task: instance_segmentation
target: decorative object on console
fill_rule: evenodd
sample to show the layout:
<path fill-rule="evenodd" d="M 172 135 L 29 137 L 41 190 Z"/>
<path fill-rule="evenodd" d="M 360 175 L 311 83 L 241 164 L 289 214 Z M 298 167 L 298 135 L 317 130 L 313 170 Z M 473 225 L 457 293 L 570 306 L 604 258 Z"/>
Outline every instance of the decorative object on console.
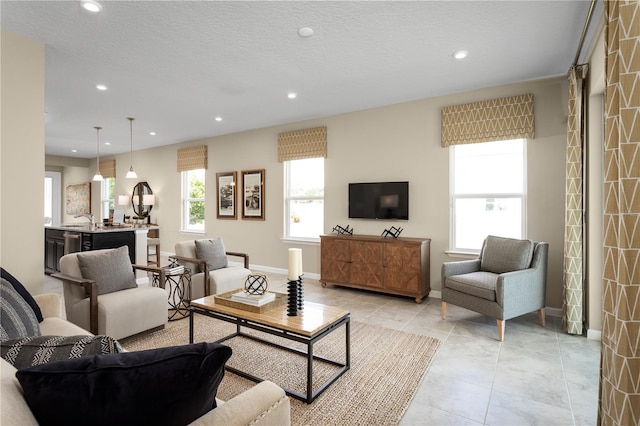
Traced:
<path fill-rule="evenodd" d="M 390 235 L 394 238 L 398 238 L 403 229 L 404 228 L 397 228 L 392 226 L 390 229 L 385 229 L 381 235 L 381 236 L 385 238 Z"/>
<path fill-rule="evenodd" d="M 130 169 L 127 173 L 125 178 L 136 179 L 139 178 L 133 168 L 132 161 L 133 142 L 132 131 L 132 123 L 135 118 L 129 117 L 127 117 L 130 123 Z"/>
<path fill-rule="evenodd" d="M 349 227 L 349 225 L 343 228 L 342 226 L 338 225 L 337 225 L 331 230 L 334 232 L 340 235 L 346 234 L 353 235 L 353 233 L 354 229 Z"/>
<path fill-rule="evenodd" d="M 303 287 L 302 285 L 303 281 L 302 250 L 298 248 L 290 248 L 288 251 L 288 282 L 287 286 L 288 292 L 288 301 L 287 316 L 297 316 L 298 310 L 302 310 L 304 306 Z"/>
<path fill-rule="evenodd" d="M 97 160 L 96 173 L 93 178 L 93 181 L 103 181 L 104 179 L 100 172 L 100 163 L 99 146 L 100 142 L 99 141 L 99 133 L 102 128 L 98 126 L 95 127 L 97 134 Z"/>
<path fill-rule="evenodd" d="M 270 286 L 270 282 L 268 277 L 263 274 L 250 274 L 246 277 L 243 288 L 245 293 L 250 296 L 262 296 L 266 294 Z"/>

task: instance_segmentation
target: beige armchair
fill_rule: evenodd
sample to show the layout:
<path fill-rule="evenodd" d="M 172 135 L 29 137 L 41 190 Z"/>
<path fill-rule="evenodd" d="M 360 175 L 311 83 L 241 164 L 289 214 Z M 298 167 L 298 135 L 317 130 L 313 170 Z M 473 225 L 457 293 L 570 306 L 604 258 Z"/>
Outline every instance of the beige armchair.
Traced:
<path fill-rule="evenodd" d="M 175 245 L 175 256 L 171 256 L 191 270 L 191 300 L 214 294 L 224 293 L 242 287 L 246 278 L 251 272 L 249 268 L 249 254 L 225 251 L 221 237 L 213 239 L 204 239 L 179 242 Z M 243 259 L 243 267 L 228 265 L 227 256 L 239 257 Z"/>
<path fill-rule="evenodd" d="M 443 263 L 441 273 L 442 282 L 441 307 L 443 320 L 446 316 L 448 302 L 496 319 L 499 340 L 504 341 L 505 320 L 538 310 L 540 324 L 545 327 L 545 307 L 548 243 L 489 236 L 484 242 L 479 258 L 465 261 Z"/>
<path fill-rule="evenodd" d="M 63 256 L 60 260 L 60 273 L 51 276 L 63 281 L 63 287 L 67 320 L 96 335 L 106 335 L 119 339 L 147 331 L 164 327 L 168 320 L 168 310 L 167 293 L 164 288 L 137 285 L 135 281 L 134 268 L 149 271 L 154 271 L 161 275 L 160 284 L 164 284 L 164 272 L 160 268 L 136 265 L 132 265 L 128 253 L 128 247 L 124 246 L 117 249 L 107 249 L 73 253 Z"/>

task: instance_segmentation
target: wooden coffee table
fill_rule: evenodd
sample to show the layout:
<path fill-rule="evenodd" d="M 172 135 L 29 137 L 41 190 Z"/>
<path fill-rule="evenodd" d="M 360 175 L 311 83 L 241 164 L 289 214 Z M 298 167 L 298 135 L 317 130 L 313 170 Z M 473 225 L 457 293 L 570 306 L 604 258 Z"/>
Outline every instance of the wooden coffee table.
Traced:
<path fill-rule="evenodd" d="M 297 316 L 287 316 L 286 306 L 277 307 L 262 313 L 257 313 L 215 303 L 214 295 L 190 301 L 190 324 L 189 341 L 193 344 L 194 332 L 194 315 L 197 313 L 231 323 L 236 324 L 236 332 L 217 340 L 218 343 L 240 336 L 307 356 L 307 377 L 306 394 L 283 388 L 287 394 L 303 401 L 310 403 L 328 387 L 350 368 L 350 315 L 348 311 L 338 308 L 310 302 L 304 302 L 304 309 L 299 311 Z M 345 359 L 344 363 L 318 356 L 313 354 L 313 345 L 317 342 L 342 326 L 345 325 Z M 313 389 L 313 360 L 321 360 L 341 368 L 315 391 Z M 306 351 L 287 347 L 255 336 L 246 334 L 241 331 L 245 327 L 289 340 L 306 344 Z M 246 372 L 227 366 L 226 370 L 253 381 L 258 382 L 263 380 Z"/>

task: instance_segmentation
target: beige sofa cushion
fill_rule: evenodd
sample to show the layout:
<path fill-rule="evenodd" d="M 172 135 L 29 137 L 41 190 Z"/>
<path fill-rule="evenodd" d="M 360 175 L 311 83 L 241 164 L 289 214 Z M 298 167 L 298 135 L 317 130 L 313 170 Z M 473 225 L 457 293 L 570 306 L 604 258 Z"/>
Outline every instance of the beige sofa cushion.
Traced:
<path fill-rule="evenodd" d="M 37 426 L 38 424 L 27 403 L 24 397 L 22 389 L 15 375 L 17 370 L 13 366 L 3 359 L 0 359 L 0 396 L 2 399 L 2 410 L 0 410 L 0 424 L 5 425 L 13 425 L 28 426 L 33 425 Z"/>

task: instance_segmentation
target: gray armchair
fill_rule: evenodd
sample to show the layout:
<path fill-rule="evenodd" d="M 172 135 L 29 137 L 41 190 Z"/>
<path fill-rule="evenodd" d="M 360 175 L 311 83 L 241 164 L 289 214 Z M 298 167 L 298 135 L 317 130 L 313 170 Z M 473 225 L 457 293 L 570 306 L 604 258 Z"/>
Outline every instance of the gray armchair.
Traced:
<path fill-rule="evenodd" d="M 442 283 L 442 319 L 446 318 L 447 304 L 450 303 L 488 316 L 496 319 L 499 340 L 504 341 L 504 329 L 506 320 L 538 310 L 541 325 L 545 327 L 545 317 L 544 313 L 546 286 L 548 243 L 488 236 L 485 241 L 478 259 L 443 263 L 441 271 Z"/>

